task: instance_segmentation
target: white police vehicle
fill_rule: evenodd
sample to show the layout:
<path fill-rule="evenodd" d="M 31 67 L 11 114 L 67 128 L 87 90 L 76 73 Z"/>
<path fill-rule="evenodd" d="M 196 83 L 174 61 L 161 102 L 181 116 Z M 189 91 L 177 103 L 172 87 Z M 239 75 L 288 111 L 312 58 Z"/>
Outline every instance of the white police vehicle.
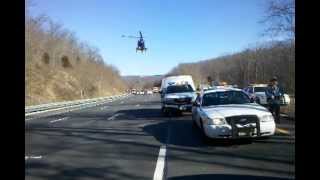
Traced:
<path fill-rule="evenodd" d="M 265 92 L 268 86 L 267 84 L 252 84 L 245 88 L 244 87 L 244 91 L 249 95 L 250 99 L 251 99 L 255 100 L 258 104 L 265 105 L 267 105 L 268 104 L 266 94 Z M 283 96 L 281 99 L 280 104 L 282 105 L 286 105 L 290 104 L 290 98 L 288 94 L 283 94 Z"/>
<path fill-rule="evenodd" d="M 234 139 L 238 138 L 265 137 L 273 135 L 276 127 L 274 119 L 271 113 L 264 107 L 251 101 L 247 94 L 240 89 L 232 88 L 217 88 L 215 89 L 203 91 L 197 98 L 192 108 L 192 118 L 193 124 L 201 129 L 206 137 L 211 138 L 227 138 Z"/>

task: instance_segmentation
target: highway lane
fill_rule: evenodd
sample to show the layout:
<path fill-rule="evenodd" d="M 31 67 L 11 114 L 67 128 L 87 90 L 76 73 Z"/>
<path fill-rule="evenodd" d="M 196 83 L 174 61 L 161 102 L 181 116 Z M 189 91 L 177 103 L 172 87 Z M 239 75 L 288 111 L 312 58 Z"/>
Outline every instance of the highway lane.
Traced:
<path fill-rule="evenodd" d="M 143 127 L 148 124 L 166 121 L 161 115 L 159 111 L 158 103 L 151 103 L 153 98 L 149 96 L 146 103 L 146 97 L 139 99 L 131 97 L 124 99 L 94 107 L 68 113 L 27 121 L 25 135 L 26 147 L 26 156 L 41 156 L 41 159 L 30 159 L 26 160 L 26 179 L 152 179 L 155 167 L 159 149 L 161 145 L 155 138 L 142 130 Z M 53 119 L 59 119 L 67 116 L 68 119 L 50 123 Z M 121 114 L 115 118 L 109 121 L 108 119 L 116 114 Z"/>
<path fill-rule="evenodd" d="M 155 171 L 160 147 L 166 144 L 166 166 L 168 179 L 229 179 L 293 179 L 295 171 L 294 166 L 294 137 L 280 134 L 266 140 L 242 141 L 230 143 L 222 142 L 203 143 L 199 129 L 192 127 L 191 119 L 189 115 L 178 117 L 163 117 L 160 112 L 160 99 L 158 95 L 146 96 L 131 96 L 111 102 L 88 108 L 26 121 L 25 140 L 26 157 L 30 158 L 26 160 L 26 179 L 152 179 Z"/>

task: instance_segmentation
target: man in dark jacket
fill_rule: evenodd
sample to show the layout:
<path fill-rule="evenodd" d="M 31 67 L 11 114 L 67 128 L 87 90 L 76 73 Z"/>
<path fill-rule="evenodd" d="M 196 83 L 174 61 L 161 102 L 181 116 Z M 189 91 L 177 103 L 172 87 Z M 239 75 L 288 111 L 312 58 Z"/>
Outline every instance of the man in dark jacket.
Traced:
<path fill-rule="evenodd" d="M 270 112 L 274 115 L 276 123 L 280 123 L 280 100 L 283 95 L 282 91 L 281 90 L 278 85 L 278 82 L 276 77 L 275 77 L 271 79 L 270 82 L 269 86 L 267 88 L 265 93 L 266 93 L 267 100 Z"/>

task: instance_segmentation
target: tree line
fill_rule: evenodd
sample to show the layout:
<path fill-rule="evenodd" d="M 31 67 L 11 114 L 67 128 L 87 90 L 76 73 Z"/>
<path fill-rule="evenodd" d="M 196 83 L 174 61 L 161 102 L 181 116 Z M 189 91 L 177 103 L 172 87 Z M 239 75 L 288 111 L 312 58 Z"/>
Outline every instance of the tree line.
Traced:
<path fill-rule="evenodd" d="M 192 76 L 197 85 L 207 82 L 208 77 L 215 81 L 224 81 L 230 84 L 235 84 L 240 87 L 244 87 L 251 83 L 268 83 L 269 79 L 276 75 L 280 83 L 287 92 L 294 94 L 295 88 L 295 46 L 293 42 L 289 41 L 279 41 L 260 45 L 253 48 L 247 49 L 241 52 L 194 63 L 188 63 L 180 64 L 171 70 L 167 75 L 179 75 L 183 74 Z"/>

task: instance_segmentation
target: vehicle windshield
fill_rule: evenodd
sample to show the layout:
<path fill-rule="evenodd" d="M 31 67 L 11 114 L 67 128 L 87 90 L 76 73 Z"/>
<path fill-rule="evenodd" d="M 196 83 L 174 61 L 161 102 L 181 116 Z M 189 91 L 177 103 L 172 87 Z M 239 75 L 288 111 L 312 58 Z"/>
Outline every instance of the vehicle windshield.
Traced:
<path fill-rule="evenodd" d="M 230 104 L 243 104 L 250 103 L 250 99 L 249 98 L 246 94 L 241 91 L 226 91 L 224 92 L 217 92 L 209 93 L 204 95 L 203 98 L 202 106 L 223 105 Z"/>
<path fill-rule="evenodd" d="M 254 88 L 255 92 L 265 92 L 266 91 L 266 87 L 256 87 Z"/>
<path fill-rule="evenodd" d="M 188 84 L 189 85 L 176 85 L 168 86 L 166 92 L 168 94 L 173 93 L 177 93 L 190 92 L 194 92 L 193 88 Z"/>

